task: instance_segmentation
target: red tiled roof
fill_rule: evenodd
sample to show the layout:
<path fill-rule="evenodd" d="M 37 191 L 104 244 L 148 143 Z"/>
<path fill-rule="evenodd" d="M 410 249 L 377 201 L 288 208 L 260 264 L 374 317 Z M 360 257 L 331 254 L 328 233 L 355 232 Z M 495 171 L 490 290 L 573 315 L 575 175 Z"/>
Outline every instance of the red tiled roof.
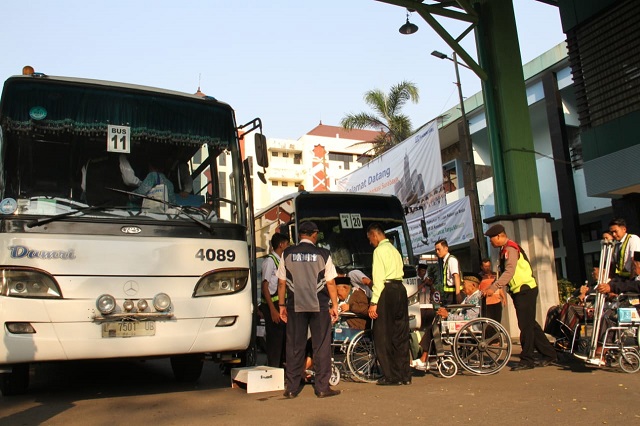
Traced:
<path fill-rule="evenodd" d="M 306 134 L 308 135 L 324 137 L 336 138 L 336 134 L 341 139 L 355 140 L 360 141 L 373 141 L 381 132 L 377 131 L 356 129 L 349 131 L 339 126 L 332 126 L 320 124 Z"/>

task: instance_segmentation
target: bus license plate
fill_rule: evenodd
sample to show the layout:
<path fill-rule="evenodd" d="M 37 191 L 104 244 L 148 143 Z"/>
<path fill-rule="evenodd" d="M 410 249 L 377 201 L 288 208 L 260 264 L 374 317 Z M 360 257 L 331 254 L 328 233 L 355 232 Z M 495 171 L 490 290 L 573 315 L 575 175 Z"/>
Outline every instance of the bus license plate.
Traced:
<path fill-rule="evenodd" d="M 102 323 L 102 338 L 119 337 L 151 336 L 155 335 L 155 321 L 121 321 L 119 322 L 108 322 Z"/>

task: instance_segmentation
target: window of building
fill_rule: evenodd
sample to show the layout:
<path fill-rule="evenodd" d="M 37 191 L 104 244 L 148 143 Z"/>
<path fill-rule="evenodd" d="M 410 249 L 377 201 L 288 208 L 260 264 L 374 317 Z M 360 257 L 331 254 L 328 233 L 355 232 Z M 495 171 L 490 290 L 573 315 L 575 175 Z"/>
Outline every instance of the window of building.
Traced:
<path fill-rule="evenodd" d="M 284 187 L 288 186 L 288 182 L 286 181 L 282 181 L 282 186 Z"/>
<path fill-rule="evenodd" d="M 220 197 L 225 198 L 227 198 L 227 173 L 225 172 L 219 172 L 219 191 Z M 226 203 L 221 201 L 220 206 L 225 208 L 226 204 Z M 224 158 L 224 155 L 220 156 Z"/>
<path fill-rule="evenodd" d="M 558 258 L 556 258 L 555 261 L 556 272 L 556 276 L 560 278 L 566 276 L 564 275 L 562 259 Z"/>
<path fill-rule="evenodd" d="M 329 156 L 329 160 L 331 161 L 342 162 L 342 168 L 345 170 L 350 170 L 350 164 L 353 160 L 353 154 L 331 153 L 330 151 Z"/>
<path fill-rule="evenodd" d="M 457 161 L 453 160 L 443 164 L 443 185 L 446 193 L 449 193 L 455 191 L 459 188 L 458 172 Z"/>
<path fill-rule="evenodd" d="M 560 246 L 559 236 L 559 232 L 557 231 L 552 231 L 552 243 L 554 248 L 559 248 Z"/>
<path fill-rule="evenodd" d="M 580 226 L 581 238 L 583 243 L 594 241 L 599 241 L 602 237 L 602 231 L 601 223 L 598 221 L 589 223 Z"/>
<path fill-rule="evenodd" d="M 287 152 L 283 152 L 282 155 L 283 158 L 287 158 L 289 157 L 289 153 Z"/>
<path fill-rule="evenodd" d="M 218 164 L 221 166 L 226 166 L 226 153 L 222 153 L 222 154 L 218 156 Z"/>
<path fill-rule="evenodd" d="M 357 156 L 356 161 L 362 165 L 366 164 L 367 163 L 371 160 L 371 156 L 367 155 L 359 155 L 361 156 Z"/>
<path fill-rule="evenodd" d="M 302 158 L 302 154 L 300 153 L 295 153 L 294 156 L 294 164 L 301 164 Z"/>
<path fill-rule="evenodd" d="M 278 181 L 274 180 L 272 180 L 272 186 L 278 186 Z"/>
<path fill-rule="evenodd" d="M 277 151 L 273 151 L 271 155 L 273 156 L 271 157 L 278 157 L 278 153 Z"/>

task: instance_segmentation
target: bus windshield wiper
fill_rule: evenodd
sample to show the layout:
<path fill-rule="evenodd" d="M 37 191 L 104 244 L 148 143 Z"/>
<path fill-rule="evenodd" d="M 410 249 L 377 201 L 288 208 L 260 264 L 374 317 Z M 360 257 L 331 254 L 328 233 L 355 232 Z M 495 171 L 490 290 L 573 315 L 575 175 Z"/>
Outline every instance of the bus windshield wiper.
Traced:
<path fill-rule="evenodd" d="M 80 209 L 72 210 L 67 212 L 52 216 L 38 219 L 30 222 L 25 225 L 29 228 L 42 225 L 79 213 L 84 213 L 89 211 L 98 210 L 102 210 L 108 207 L 104 204 L 100 204 L 102 205 L 88 206 Z"/>
<path fill-rule="evenodd" d="M 106 189 L 117 192 L 126 194 L 140 198 L 158 202 L 163 204 L 168 207 L 177 209 L 178 213 L 185 216 L 195 223 L 199 225 L 204 228 L 212 234 L 215 234 L 213 227 L 209 224 L 187 213 L 182 206 L 175 204 L 169 202 L 133 192 L 114 188 L 107 188 Z"/>

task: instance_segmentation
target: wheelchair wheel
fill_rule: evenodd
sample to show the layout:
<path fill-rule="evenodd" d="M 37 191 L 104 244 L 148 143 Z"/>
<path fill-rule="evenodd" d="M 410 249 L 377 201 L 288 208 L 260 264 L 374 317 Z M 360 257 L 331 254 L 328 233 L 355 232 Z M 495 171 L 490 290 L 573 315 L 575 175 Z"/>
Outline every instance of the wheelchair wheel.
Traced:
<path fill-rule="evenodd" d="M 628 373 L 634 373 L 640 370 L 640 356 L 636 353 L 632 351 L 624 351 L 620 354 L 619 361 L 620 368 L 624 371 Z"/>
<path fill-rule="evenodd" d="M 440 374 L 443 378 L 449 378 L 454 377 L 457 373 L 458 369 L 456 363 L 452 357 L 442 357 L 437 360 L 437 367 Z"/>
<path fill-rule="evenodd" d="M 501 324 L 491 319 L 485 318 L 477 318 L 467 323 L 456 333 L 453 344 L 453 351 L 456 361 L 464 370 L 477 375 L 488 375 L 497 373 L 506 366 L 511 356 L 512 346 L 509 334 Z"/>
<path fill-rule="evenodd" d="M 375 382 L 383 376 L 376 356 L 372 338 L 371 330 L 364 330 L 356 335 L 351 342 L 347 350 L 347 364 L 353 378 L 358 381 L 371 383 Z"/>

